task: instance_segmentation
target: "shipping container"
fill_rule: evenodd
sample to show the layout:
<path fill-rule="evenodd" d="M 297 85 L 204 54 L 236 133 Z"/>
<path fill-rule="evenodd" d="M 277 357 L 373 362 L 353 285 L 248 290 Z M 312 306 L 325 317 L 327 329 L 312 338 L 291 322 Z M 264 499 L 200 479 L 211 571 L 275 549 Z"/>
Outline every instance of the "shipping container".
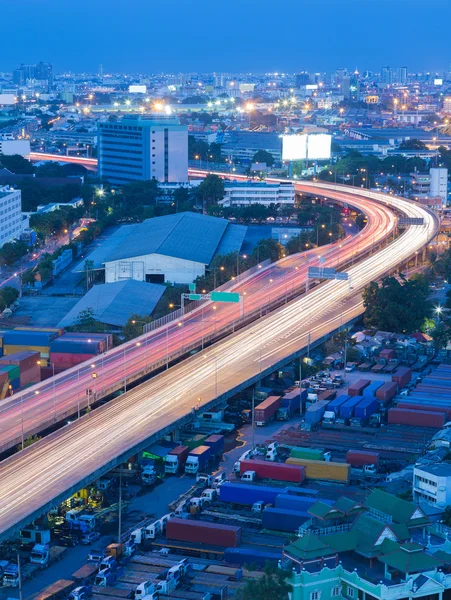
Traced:
<path fill-rule="evenodd" d="M 376 394 L 377 390 L 383 386 L 384 382 L 382 381 L 372 381 L 369 386 L 366 387 L 363 391 L 363 395 L 366 396 L 376 396 Z"/>
<path fill-rule="evenodd" d="M 265 529 L 289 532 L 294 532 L 298 530 L 300 526 L 304 524 L 307 520 L 311 519 L 311 515 L 305 511 L 298 511 L 282 508 L 266 508 L 261 515 L 262 519 L 262 527 Z"/>
<path fill-rule="evenodd" d="M 356 406 L 354 412 L 354 417 L 362 419 L 367 419 L 373 414 L 377 412 L 379 407 L 379 403 L 377 399 L 373 396 L 364 396 L 363 400 Z"/>
<path fill-rule="evenodd" d="M 171 450 L 168 454 L 173 456 L 177 456 L 178 458 L 179 465 L 183 465 L 185 462 L 189 454 L 189 448 L 186 446 L 177 446 L 177 447 Z"/>
<path fill-rule="evenodd" d="M 395 408 L 393 408 L 388 411 L 388 422 L 392 424 L 412 425 L 426 427 L 442 428 L 446 420 L 446 416 L 445 412 L 440 413 L 436 412 L 420 410 L 414 410 Z"/>
<path fill-rule="evenodd" d="M 311 479 L 349 483 L 351 470 L 350 464 L 321 461 L 313 461 L 305 459 L 300 459 L 289 457 L 285 463 L 303 465 L 305 468 L 305 476 L 307 479 Z"/>
<path fill-rule="evenodd" d="M 398 389 L 398 384 L 393 382 L 385 382 L 376 392 L 376 396 L 379 401 L 380 402 L 385 405 L 390 403 L 392 399 L 396 396 Z"/>
<path fill-rule="evenodd" d="M 362 400 L 363 396 L 354 395 L 348 399 L 345 403 L 340 406 L 340 417 L 344 419 L 349 419 L 353 417 L 355 408 Z"/>
<path fill-rule="evenodd" d="M 19 367 L 21 373 L 33 367 L 35 367 L 40 359 L 40 354 L 36 352 L 28 351 L 24 351 L 16 353 L 0 358 L 0 364 L 4 364 L 15 365 Z"/>
<path fill-rule="evenodd" d="M 235 547 L 239 545 L 241 540 L 241 528 L 236 526 L 227 525 L 176 518 L 171 518 L 166 525 L 166 538 L 172 540 L 198 543 L 211 544 L 224 547 Z"/>
<path fill-rule="evenodd" d="M 262 426 L 266 424 L 274 418 L 276 412 L 280 405 L 281 396 L 271 396 L 267 398 L 255 408 L 254 414 L 254 418 L 256 425 Z"/>
<path fill-rule="evenodd" d="M 19 390 L 21 386 L 20 385 L 20 377 L 13 379 L 10 378 L 10 382 L 9 384 L 12 390 L 15 391 Z"/>
<path fill-rule="evenodd" d="M 335 389 L 331 390 L 326 390 L 318 394 L 318 402 L 322 402 L 325 401 L 329 402 L 333 400 L 336 396 L 337 393 Z"/>
<path fill-rule="evenodd" d="M 335 412 L 336 417 L 339 413 L 340 408 L 347 400 L 351 399 L 349 395 L 340 395 L 330 402 L 327 409 L 329 411 Z"/>
<path fill-rule="evenodd" d="M 201 445 L 189 451 L 189 456 L 197 457 L 199 458 L 199 462 L 205 465 L 210 459 L 212 454 L 211 447 L 205 445 Z"/>
<path fill-rule="evenodd" d="M 318 501 L 318 497 L 299 497 L 288 494 L 279 494 L 275 499 L 275 508 L 281 508 L 288 509 L 298 511 L 308 511 L 310 507 Z M 324 501 L 324 502 L 332 504 L 332 501 Z"/>
<path fill-rule="evenodd" d="M 394 359 L 396 356 L 395 350 L 393 349 L 388 349 L 388 348 L 382 350 L 379 355 L 382 359 L 383 358 L 388 361 L 389 360 Z"/>
<path fill-rule="evenodd" d="M 205 446 L 211 446 L 211 455 L 214 457 L 218 457 L 223 454 L 224 446 L 224 435 L 218 435 L 214 434 L 209 436 L 204 442 Z"/>
<path fill-rule="evenodd" d="M 251 505 L 255 502 L 261 501 L 265 503 L 269 503 L 273 504 L 277 494 L 286 493 L 287 489 L 283 487 L 262 486 L 262 485 L 229 482 L 225 482 L 220 487 L 220 502 L 230 502 L 236 504 Z"/>
<path fill-rule="evenodd" d="M 195 448 L 199 446 L 204 445 L 205 440 L 208 438 L 208 435 L 202 434 L 197 434 L 189 438 L 183 440 L 183 444 L 187 446 L 188 447 L 190 451 Z"/>
<path fill-rule="evenodd" d="M 23 345 L 4 345 L 3 350 L 3 355 L 5 356 L 16 353 L 24 351 L 32 351 L 36 352 L 40 354 L 41 359 L 48 359 L 50 352 L 50 346 L 37 346 L 25 344 Z"/>
<path fill-rule="evenodd" d="M 309 448 L 299 447 L 293 447 L 290 451 L 290 456 L 296 458 L 303 458 L 311 460 L 324 460 L 324 450 L 322 449 Z"/>
<path fill-rule="evenodd" d="M 365 450 L 349 450 L 346 455 L 346 462 L 352 466 L 361 467 L 367 465 L 374 465 L 378 469 L 379 467 L 380 457 L 379 453 Z"/>
<path fill-rule="evenodd" d="M 97 358 L 98 354 L 78 354 L 62 353 L 50 352 L 50 361 L 56 368 L 65 369 L 71 368 L 80 364 L 87 361 L 91 361 Z"/>
<path fill-rule="evenodd" d="M 240 473 L 242 474 L 247 471 L 255 471 L 258 478 L 266 479 L 270 479 L 295 483 L 301 483 L 304 478 L 304 469 L 296 465 L 287 465 L 284 463 L 280 463 L 268 461 L 247 459 L 249 460 L 240 460 Z"/>
<path fill-rule="evenodd" d="M 301 396 L 299 388 L 298 388 L 290 392 L 282 397 L 280 406 L 284 408 L 288 408 L 290 412 L 290 415 L 294 415 L 295 413 L 299 413 L 301 409 Z M 303 392 L 307 392 L 304 389 Z"/>
<path fill-rule="evenodd" d="M 353 397 L 354 396 L 360 396 L 363 394 L 363 390 L 371 383 L 371 381 L 366 379 L 360 379 L 348 386 L 348 392 L 349 396 Z"/>
<path fill-rule="evenodd" d="M 41 367 L 37 364 L 32 367 L 24 371 L 21 371 L 20 376 L 20 383 L 21 387 L 23 387 L 32 384 L 39 383 L 41 380 Z"/>
<path fill-rule="evenodd" d="M 270 552 L 258 550 L 253 548 L 226 548 L 224 555 L 224 559 L 227 564 L 239 566 L 249 565 L 250 566 L 256 565 L 258 567 L 265 567 L 267 563 L 275 567 L 282 558 L 282 550 Z"/>
<path fill-rule="evenodd" d="M 325 400 L 319 401 L 319 400 L 308 407 L 305 413 L 305 419 L 306 423 L 308 423 L 312 425 L 320 422 L 323 417 L 325 411 L 329 405 L 329 401 Z"/>
<path fill-rule="evenodd" d="M 60 353 L 87 354 L 98 354 L 104 352 L 112 347 L 112 336 L 108 334 L 80 333 L 65 333 L 51 342 L 51 352 Z"/>
<path fill-rule="evenodd" d="M 392 376 L 392 382 L 397 383 L 400 388 L 404 387 L 411 381 L 412 375 L 412 370 L 407 367 L 400 367 Z"/>
<path fill-rule="evenodd" d="M 20 378 L 20 370 L 18 366 L 14 365 L 13 365 L 4 364 L 0 365 L 0 370 L 8 374 L 8 378 L 11 380 Z"/>
<path fill-rule="evenodd" d="M 3 341 L 4 345 L 9 346 L 21 346 L 26 347 L 30 346 L 49 347 L 51 343 L 58 335 L 54 332 L 48 332 L 40 330 L 30 331 L 11 330 L 4 333 Z"/>

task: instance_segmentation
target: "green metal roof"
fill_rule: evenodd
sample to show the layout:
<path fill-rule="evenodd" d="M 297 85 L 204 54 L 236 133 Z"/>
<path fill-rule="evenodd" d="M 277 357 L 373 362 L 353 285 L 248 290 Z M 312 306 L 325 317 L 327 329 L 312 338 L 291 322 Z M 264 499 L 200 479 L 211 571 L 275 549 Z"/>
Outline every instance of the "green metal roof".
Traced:
<path fill-rule="evenodd" d="M 425 553 L 421 545 L 410 543 L 406 545 L 400 546 L 395 550 L 379 557 L 379 560 L 390 567 L 404 573 L 412 573 L 421 572 L 434 569 L 442 565 L 444 561 Z"/>
<path fill-rule="evenodd" d="M 390 515 L 395 523 L 400 523 L 405 524 L 409 527 L 421 526 L 429 523 L 429 519 L 424 514 L 419 507 L 412 503 L 401 499 L 391 494 L 375 489 L 369 495 L 366 500 L 366 506 Z M 413 518 L 416 512 L 421 516 Z"/>
<path fill-rule="evenodd" d="M 347 532 L 342 532 L 334 534 L 331 534 L 321 537 L 321 540 L 332 548 L 336 552 L 338 553 L 351 551 L 356 549 L 360 538 L 360 533 L 356 530 L 352 530 Z"/>
<path fill-rule="evenodd" d="M 317 558 L 333 554 L 332 548 L 330 548 L 314 534 L 308 531 L 303 536 L 285 548 L 285 551 L 293 556 L 302 560 Z"/>
<path fill-rule="evenodd" d="M 362 505 L 344 496 L 342 496 L 334 503 L 333 507 L 338 510 L 342 512 L 346 515 L 352 515 L 367 510 Z"/>
<path fill-rule="evenodd" d="M 309 508 L 307 512 L 317 518 L 324 519 L 341 517 L 343 514 L 335 508 L 335 505 L 331 506 L 321 501 L 318 501 Z"/>

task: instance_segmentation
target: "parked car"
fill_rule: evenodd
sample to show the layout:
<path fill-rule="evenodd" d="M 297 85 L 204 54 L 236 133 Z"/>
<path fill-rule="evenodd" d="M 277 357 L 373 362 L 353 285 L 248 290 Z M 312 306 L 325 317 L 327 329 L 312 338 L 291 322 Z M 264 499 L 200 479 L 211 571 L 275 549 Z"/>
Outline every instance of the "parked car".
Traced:
<path fill-rule="evenodd" d="M 83 535 L 81 538 L 80 543 L 86 545 L 92 544 L 100 538 L 100 533 L 95 531 Z"/>
<path fill-rule="evenodd" d="M 67 534 L 68 535 L 64 535 L 60 536 L 59 541 L 60 545 L 68 547 L 74 547 L 80 542 L 80 538 L 78 536 Z"/>

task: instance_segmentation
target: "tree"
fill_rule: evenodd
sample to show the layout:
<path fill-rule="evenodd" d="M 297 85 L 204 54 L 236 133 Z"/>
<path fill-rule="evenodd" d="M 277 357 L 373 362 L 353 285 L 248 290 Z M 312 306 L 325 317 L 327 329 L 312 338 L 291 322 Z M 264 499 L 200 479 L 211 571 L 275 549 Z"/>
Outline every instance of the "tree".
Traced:
<path fill-rule="evenodd" d="M 0 262 L 9 266 L 11 266 L 23 257 L 28 252 L 29 248 L 25 242 L 18 240 L 14 241 L 5 243 L 0 250 Z"/>
<path fill-rule="evenodd" d="M 179 187 L 174 190 L 173 195 L 173 202 L 175 206 L 175 212 L 178 212 L 180 210 L 184 210 L 190 206 L 192 207 L 192 202 L 190 205 L 190 197 L 189 190 L 184 187 Z"/>
<path fill-rule="evenodd" d="M 223 199 L 224 195 L 224 181 L 218 176 L 213 174 L 209 174 L 196 189 L 196 193 L 198 198 L 201 202 L 204 210 L 213 204 L 217 204 L 219 200 Z"/>
<path fill-rule="evenodd" d="M 252 163 L 265 163 L 268 167 L 272 167 L 274 164 L 274 159 L 272 155 L 272 154 L 265 150 L 258 150 L 254 155 L 252 161 Z"/>
<path fill-rule="evenodd" d="M 72 331 L 94 333 L 101 333 L 106 330 L 106 326 L 102 323 L 97 320 L 93 308 L 89 308 L 85 310 L 80 312 L 73 326 L 67 327 L 68 331 Z"/>
<path fill-rule="evenodd" d="M 264 240 L 259 240 L 258 244 L 254 249 L 252 253 L 253 257 L 258 257 L 257 260 L 259 262 L 263 261 L 269 258 L 271 262 L 275 262 L 281 258 L 285 255 L 285 251 L 283 246 L 274 239 L 268 239 Z"/>
<path fill-rule="evenodd" d="M 17 289 L 10 286 L 6 286 L 0 289 L 0 296 L 4 301 L 7 307 L 8 306 L 9 306 L 15 302 L 19 297 L 19 292 Z"/>
<path fill-rule="evenodd" d="M 430 333 L 431 337 L 433 338 L 434 348 L 438 350 L 446 347 L 450 338 L 450 332 L 447 326 L 442 322 L 441 323 L 437 323 Z"/>
<path fill-rule="evenodd" d="M 15 174 L 31 174 L 34 172 L 34 168 L 31 162 L 27 160 L 20 155 L 16 154 L 12 155 L 8 155 L 0 154 L 0 166 L 10 171 Z"/>
<path fill-rule="evenodd" d="M 249 581 L 236 595 L 237 600 L 287 600 L 292 587 L 287 581 L 291 574 L 289 571 L 285 571 L 271 567 L 267 562 L 263 576 L 257 579 Z"/>
<path fill-rule="evenodd" d="M 122 336 L 126 342 L 127 341 L 142 335 L 144 325 L 152 322 L 152 318 L 148 316 L 136 314 L 130 315 L 130 317 L 122 328 Z"/>
<path fill-rule="evenodd" d="M 410 140 L 405 140 L 400 144 L 399 148 L 402 150 L 424 150 L 426 147 L 425 143 L 418 139 L 408 139 Z"/>

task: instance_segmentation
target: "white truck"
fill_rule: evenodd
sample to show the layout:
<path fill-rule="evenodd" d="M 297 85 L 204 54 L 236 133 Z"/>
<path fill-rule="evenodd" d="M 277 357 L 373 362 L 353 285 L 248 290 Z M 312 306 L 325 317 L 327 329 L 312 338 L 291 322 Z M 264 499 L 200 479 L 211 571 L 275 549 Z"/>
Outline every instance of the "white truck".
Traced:
<path fill-rule="evenodd" d="M 66 512 L 65 519 L 72 529 L 80 530 L 82 533 L 86 533 L 94 531 L 96 527 L 96 519 L 95 515 L 89 514 L 84 514 L 83 509 L 73 509 Z"/>
<path fill-rule="evenodd" d="M 361 468 L 351 468 L 351 482 L 358 482 L 363 480 L 367 481 L 371 483 L 375 483 L 381 480 L 384 476 L 377 473 L 376 465 L 371 464 L 362 466 Z"/>
<path fill-rule="evenodd" d="M 156 480 L 156 471 L 154 465 L 150 464 L 144 466 L 141 475 L 141 479 L 143 484 L 148 486 L 153 484 Z"/>
<path fill-rule="evenodd" d="M 61 546 L 49 546 L 46 544 L 35 544 L 31 552 L 30 557 L 30 563 L 34 565 L 38 565 L 41 569 L 49 566 L 53 563 L 62 559 L 63 556 L 66 551 L 66 548 Z"/>
<path fill-rule="evenodd" d="M 2 578 L 2 582 L 3 586 L 8 587 L 19 587 L 19 576 L 18 565 L 15 563 L 9 563 L 4 569 Z M 40 567 L 38 565 L 34 565 L 27 563 L 21 566 L 21 578 L 22 582 L 33 577 Z"/>

